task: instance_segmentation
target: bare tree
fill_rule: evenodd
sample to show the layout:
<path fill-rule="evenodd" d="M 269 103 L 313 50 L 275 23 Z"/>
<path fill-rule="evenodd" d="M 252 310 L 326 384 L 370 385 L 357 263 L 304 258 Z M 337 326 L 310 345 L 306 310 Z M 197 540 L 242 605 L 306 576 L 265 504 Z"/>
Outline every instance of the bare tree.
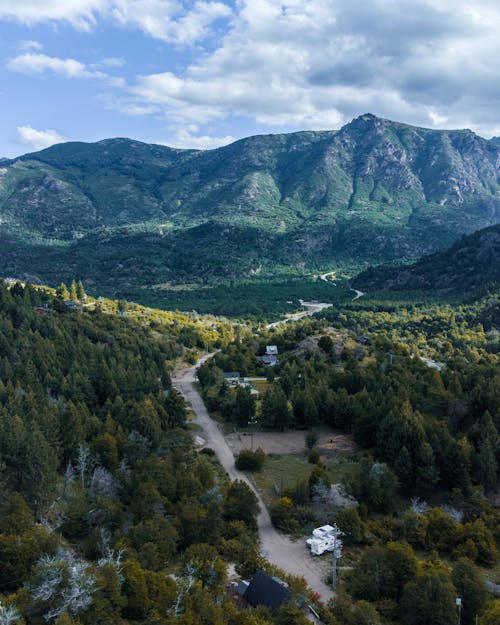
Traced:
<path fill-rule="evenodd" d="M 194 564 L 189 562 L 186 565 L 184 569 L 185 573 L 185 577 L 178 580 L 177 581 L 178 592 L 175 603 L 172 609 L 173 614 L 177 619 L 180 615 L 182 610 L 181 606 L 183 598 L 187 595 L 190 590 L 195 582 L 196 568 Z"/>
<path fill-rule="evenodd" d="M 78 473 L 82 487 L 86 486 L 85 480 L 87 475 L 91 472 L 95 465 L 95 462 L 92 456 L 89 448 L 83 445 L 80 445 L 76 462 L 76 469 Z"/>
<path fill-rule="evenodd" d="M 97 466 L 92 473 L 89 488 L 91 497 L 95 499 L 97 497 L 103 497 L 112 500 L 116 500 L 118 496 L 118 486 L 116 481 L 112 474 L 103 467 Z"/>
<path fill-rule="evenodd" d="M 18 610 L 13 606 L 3 606 L 0 601 L 0 625 L 11 625 L 17 621 L 20 617 Z"/>
<path fill-rule="evenodd" d="M 62 550 L 55 556 L 42 556 L 38 561 L 35 567 L 35 581 L 27 586 L 33 599 L 47 604 L 44 618 L 48 621 L 56 619 L 65 612 L 75 615 L 87 609 L 93 603 L 93 594 L 96 589 L 96 580 L 90 569 L 90 564 L 76 557 L 72 550 Z"/>
<path fill-rule="evenodd" d="M 102 556 L 97 562 L 99 569 L 107 565 L 112 566 L 117 572 L 120 585 L 122 585 L 124 581 L 123 568 L 123 560 L 124 550 L 122 549 L 116 551 L 109 546 L 109 531 L 101 527 L 101 542 L 100 549 Z"/>
<path fill-rule="evenodd" d="M 312 503 L 317 518 L 320 523 L 324 523 L 328 522 L 336 511 L 335 497 L 330 486 L 325 483 L 321 478 L 313 488 L 312 497 Z"/>

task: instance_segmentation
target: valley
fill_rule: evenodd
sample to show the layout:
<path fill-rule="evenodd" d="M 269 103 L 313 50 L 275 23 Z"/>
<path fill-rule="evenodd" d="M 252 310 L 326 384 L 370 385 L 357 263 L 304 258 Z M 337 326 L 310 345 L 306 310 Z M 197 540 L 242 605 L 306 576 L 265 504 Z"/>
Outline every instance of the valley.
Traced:
<path fill-rule="evenodd" d="M 181 150 L 124 139 L 109 139 L 94 144 L 66 143 L 4 162 L 0 184 L 0 260 L 3 274 L 55 286 L 62 280 L 82 279 L 90 292 L 170 308 L 177 300 L 153 285 L 187 283 L 215 287 L 243 281 L 302 278 L 312 274 L 328 276 L 332 268 L 351 277 L 370 266 L 390 261 L 408 262 L 448 246 L 463 235 L 500 222 L 498 142 L 487 141 L 469 131 L 437 131 L 405 125 L 365 114 L 338 130 L 249 137 L 215 150 Z M 182 308 L 186 296 L 176 298 Z"/>
<path fill-rule="evenodd" d="M 67 143 L 5 162 L 0 183 L 0 262 L 6 281 L 0 281 L 0 519 L 0 622 L 6 605 L 13 623 L 71 625 L 150 624 L 307 625 L 309 605 L 324 625 L 434 625 L 434 613 L 443 614 L 439 625 L 455 623 L 455 596 L 464 597 L 463 625 L 495 625 L 500 579 L 500 378 L 500 274 L 498 146 L 467 131 L 431 131 L 364 115 L 338 131 L 252 137 L 215 150 L 179 150 L 120 139 L 90 144 Z M 233 593 L 237 585 L 263 574 L 282 580 L 291 599 L 275 609 L 250 607 Z M 333 588 L 331 555 L 311 556 L 305 542 L 315 528 L 331 524 L 340 528 L 343 543 Z"/>
<path fill-rule="evenodd" d="M 413 0 L 409 2 L 333 0 L 0 0 L 0 64 L 2 109 L 0 141 L 0 625 L 500 625 L 500 36 L 500 3 L 489 0 Z"/>

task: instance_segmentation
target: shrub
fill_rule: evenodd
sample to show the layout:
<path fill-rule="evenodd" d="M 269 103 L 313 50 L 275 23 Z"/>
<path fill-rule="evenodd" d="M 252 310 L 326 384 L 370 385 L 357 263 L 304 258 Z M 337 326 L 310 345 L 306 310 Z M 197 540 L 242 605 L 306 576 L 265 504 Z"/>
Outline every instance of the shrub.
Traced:
<path fill-rule="evenodd" d="M 235 463 L 237 469 L 244 471 L 256 471 L 260 470 L 263 466 L 265 461 L 265 455 L 264 451 L 260 447 L 254 451 L 247 449 L 241 451 L 236 458 Z"/>
<path fill-rule="evenodd" d="M 308 448 L 311 449 L 315 446 L 318 441 L 319 437 L 318 433 L 314 430 L 309 430 L 306 434 L 305 439 L 305 443 Z"/>
<path fill-rule="evenodd" d="M 320 455 L 317 449 L 312 449 L 309 451 L 308 458 L 308 462 L 312 464 L 318 464 L 320 461 Z"/>
<path fill-rule="evenodd" d="M 322 335 L 318 341 L 318 345 L 323 351 L 327 353 L 331 353 L 333 349 L 334 345 L 332 338 L 328 335 Z"/>
<path fill-rule="evenodd" d="M 205 447 L 201 449 L 202 450 L 198 453 L 205 455 L 210 456 L 215 456 L 215 451 L 211 448 Z"/>

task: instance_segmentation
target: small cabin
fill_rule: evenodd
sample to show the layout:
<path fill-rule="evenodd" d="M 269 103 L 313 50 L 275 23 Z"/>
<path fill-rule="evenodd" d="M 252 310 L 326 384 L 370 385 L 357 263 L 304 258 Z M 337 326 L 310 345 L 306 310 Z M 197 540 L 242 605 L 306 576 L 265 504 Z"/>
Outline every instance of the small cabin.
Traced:
<path fill-rule="evenodd" d="M 224 380 L 229 384 L 234 386 L 238 385 L 238 384 L 240 380 L 240 373 L 238 372 L 225 372 L 224 375 Z"/>
<path fill-rule="evenodd" d="M 244 600 L 253 607 L 260 606 L 264 606 L 273 610 L 278 608 L 284 603 L 290 599 L 291 595 L 290 591 L 284 582 L 278 578 L 270 576 L 259 570 L 257 570 L 250 582 L 243 596 Z"/>
<path fill-rule="evenodd" d="M 258 357 L 259 361 L 268 366 L 276 366 L 278 362 L 277 356 L 269 355 L 266 355 Z"/>

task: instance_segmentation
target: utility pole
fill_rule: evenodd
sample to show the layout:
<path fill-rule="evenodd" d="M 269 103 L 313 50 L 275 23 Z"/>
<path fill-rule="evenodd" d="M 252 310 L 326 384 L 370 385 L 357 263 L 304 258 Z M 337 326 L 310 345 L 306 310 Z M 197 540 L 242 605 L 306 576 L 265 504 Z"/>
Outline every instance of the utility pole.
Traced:
<path fill-rule="evenodd" d="M 332 586 L 335 590 L 337 583 L 338 578 L 337 561 L 341 558 L 342 554 L 342 541 L 339 536 L 343 534 L 334 524 L 335 533 L 335 537 L 332 552 Z"/>
<path fill-rule="evenodd" d="M 459 597 L 457 597 L 456 600 L 456 605 L 458 609 L 458 622 L 457 620 L 458 625 L 461 625 L 461 615 L 462 599 Z"/>
<path fill-rule="evenodd" d="M 253 451 L 254 447 L 254 440 L 253 438 L 254 434 L 254 430 L 253 425 L 254 427 L 257 423 L 257 419 L 254 417 L 249 421 L 247 423 L 250 429 L 251 439 L 251 451 Z"/>

